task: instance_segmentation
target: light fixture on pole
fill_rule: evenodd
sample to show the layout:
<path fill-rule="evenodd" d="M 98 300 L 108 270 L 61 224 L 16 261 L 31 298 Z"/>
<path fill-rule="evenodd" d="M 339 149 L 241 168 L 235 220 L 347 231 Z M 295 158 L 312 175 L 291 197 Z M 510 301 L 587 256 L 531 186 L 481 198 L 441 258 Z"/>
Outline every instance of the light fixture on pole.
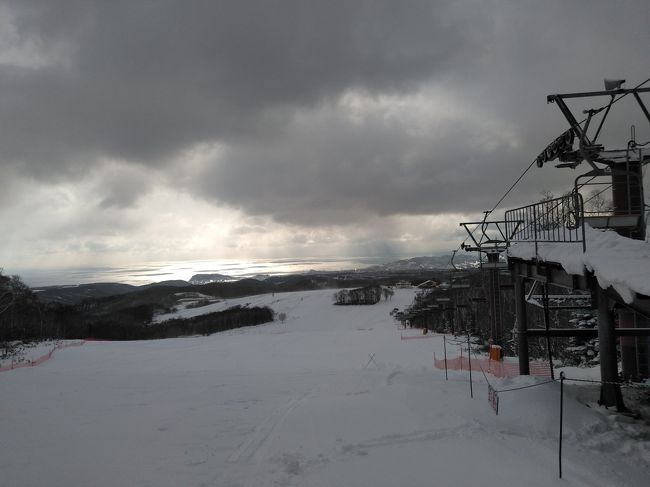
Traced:
<path fill-rule="evenodd" d="M 623 83 L 625 83 L 625 80 L 621 79 L 609 79 L 605 78 L 604 80 L 605 90 L 609 91 L 621 89 Z"/>

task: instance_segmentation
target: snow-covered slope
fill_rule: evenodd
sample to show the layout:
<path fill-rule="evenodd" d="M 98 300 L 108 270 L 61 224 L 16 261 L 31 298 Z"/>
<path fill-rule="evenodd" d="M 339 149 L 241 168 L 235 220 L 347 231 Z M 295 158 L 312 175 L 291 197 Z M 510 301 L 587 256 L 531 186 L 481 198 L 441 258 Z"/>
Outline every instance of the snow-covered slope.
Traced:
<path fill-rule="evenodd" d="M 466 372 L 450 372 L 449 379 L 432 365 L 434 352 L 442 355 L 442 337 L 400 341 L 400 332 L 389 316 L 390 309 L 409 305 L 414 291 L 398 289 L 393 300 L 372 306 L 332 306 L 331 290 L 248 297 L 242 303 L 267 304 L 288 316 L 285 321 L 203 337 L 134 342 L 91 343 L 61 351 L 43 365 L 0 374 L 2 410 L 0 417 L 0 486 L 325 486 L 551 486 L 646 486 L 650 463 L 647 430 L 565 397 L 564 480 L 557 479 L 557 449 L 559 385 L 554 383 L 502 394 L 499 416 L 488 406 L 486 381 L 474 373 L 474 399 L 470 399 Z M 494 382 L 501 387 L 535 383 L 532 377 Z"/>

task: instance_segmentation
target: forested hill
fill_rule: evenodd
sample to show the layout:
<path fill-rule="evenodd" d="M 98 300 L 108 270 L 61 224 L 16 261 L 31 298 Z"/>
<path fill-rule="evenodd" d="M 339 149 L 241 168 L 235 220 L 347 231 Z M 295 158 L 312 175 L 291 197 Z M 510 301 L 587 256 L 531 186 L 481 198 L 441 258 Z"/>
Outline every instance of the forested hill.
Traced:
<path fill-rule="evenodd" d="M 67 285 L 36 287 L 32 288 L 42 302 L 56 302 L 64 304 L 75 304 L 89 298 L 99 298 L 126 294 L 143 290 L 158 286 L 173 287 L 184 287 L 189 285 L 188 281 L 174 280 L 140 286 L 118 283 L 97 283 L 74 285 Z"/>
<path fill-rule="evenodd" d="M 400 280 L 405 280 L 417 284 L 428 279 L 442 280 L 445 275 L 438 269 L 406 269 L 373 268 L 356 271 L 316 272 L 278 276 L 272 276 L 262 280 L 256 279 L 242 279 L 234 281 L 222 281 L 203 284 L 193 284 L 183 280 L 168 281 L 140 286 L 117 283 L 103 283 L 83 284 L 75 286 L 57 286 L 37 287 L 32 289 L 37 295 L 39 300 L 46 303 L 77 304 L 87 300 L 106 298 L 135 294 L 140 294 L 149 301 L 154 301 L 176 292 L 198 292 L 212 296 L 227 297 L 235 297 L 272 292 L 283 292 L 327 288 L 362 287 L 373 283 L 391 285 Z"/>

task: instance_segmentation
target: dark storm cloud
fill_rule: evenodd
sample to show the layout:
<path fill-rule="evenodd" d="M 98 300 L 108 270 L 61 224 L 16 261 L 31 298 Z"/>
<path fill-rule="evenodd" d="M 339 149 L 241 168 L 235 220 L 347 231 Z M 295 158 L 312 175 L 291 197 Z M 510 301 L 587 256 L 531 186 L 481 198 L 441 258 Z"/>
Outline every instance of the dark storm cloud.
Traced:
<path fill-rule="evenodd" d="M 256 214 L 272 214 L 279 221 L 309 225 L 351 223 L 372 214 L 387 215 L 398 213 L 422 214 L 481 210 L 489 203 L 484 192 L 468 190 L 485 186 L 484 172 L 476 169 L 477 164 L 495 172 L 506 171 L 504 163 L 525 155 L 500 139 L 481 141 L 472 139 L 481 128 L 481 123 L 450 121 L 433 136 L 415 136 L 407 134 L 402 126 L 373 118 L 360 125 L 344 118 L 325 116 L 325 120 L 311 124 L 301 121 L 289 125 L 285 136 L 276 143 L 251 144 L 235 148 L 198 175 L 195 186 L 207 197 L 214 195 Z"/>
<path fill-rule="evenodd" d="M 442 72 L 473 50 L 470 26 L 464 31 L 446 21 L 449 9 L 424 2 L 408 4 L 386 2 L 216 2 L 212 1 L 100 2 L 43 1 L 11 4 L 16 26 L 23 37 L 62 45 L 63 60 L 40 68 L 4 67 L 0 74 L 3 126 L 0 142 L 3 161 L 25 161 L 36 174 L 55 172 L 72 160 L 83 166 L 93 154 L 151 162 L 199 141 L 258 136 L 278 128 L 264 126 L 268 110 L 314 104 L 354 85 L 384 92 L 404 89 L 428 77 L 434 71 Z M 279 120 L 270 115 L 271 124 Z"/>
<path fill-rule="evenodd" d="M 645 0 L 561 2 L 325 1 L 228 2 L 202 1 L 45 1 L 37 2 L 4 2 L 20 37 L 42 46 L 56 46 L 58 55 L 35 67 L 5 64 L 0 67 L 0 164 L 18 166 L 25 173 L 42 179 L 80 177 L 101 160 L 115 159 L 165 170 L 167 164 L 183 165 L 180 155 L 194 144 L 216 142 L 226 147 L 224 154 L 203 170 L 187 178 L 187 189 L 208 199 L 287 222 L 311 225 L 352 222 L 365 215 L 415 214 L 488 209 L 522 169 L 565 125 L 556 108 L 545 106 L 546 93 L 600 88 L 603 77 L 621 75 L 634 82 L 647 78 L 650 8 Z M 343 94 L 356 91 L 372 97 L 409 95 L 427 87 L 447 95 L 458 113 L 439 116 L 442 124 L 416 136 L 408 123 L 386 122 L 381 113 L 368 115 L 357 125 L 337 112 L 337 104 Z M 102 206 L 118 208 L 133 204 L 139 196 L 138 185 L 108 184 Z M 572 178 L 543 171 L 522 185 L 527 199 L 545 185 L 552 187 Z"/>

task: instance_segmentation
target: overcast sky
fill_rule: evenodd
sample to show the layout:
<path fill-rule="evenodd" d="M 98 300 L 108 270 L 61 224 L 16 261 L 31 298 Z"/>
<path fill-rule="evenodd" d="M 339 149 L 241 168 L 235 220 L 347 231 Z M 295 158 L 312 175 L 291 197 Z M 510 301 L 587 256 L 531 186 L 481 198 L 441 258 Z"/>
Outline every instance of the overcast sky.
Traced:
<path fill-rule="evenodd" d="M 488 209 L 539 152 L 567 126 L 556 106 L 546 104 L 546 94 L 601 89 L 603 77 L 623 77 L 629 88 L 650 77 L 650 1 L 527 1 L 523 0 L 427 1 L 284 0 L 182 1 L 0 0 L 0 266 L 6 269 L 88 265 L 124 265 L 149 261 L 236 258 L 429 255 L 451 250 L 464 238 L 458 223 Z M 548 167 L 532 170 L 503 205 L 514 206 L 535 201 L 542 189 L 560 192 L 570 187 L 577 173 Z"/>

